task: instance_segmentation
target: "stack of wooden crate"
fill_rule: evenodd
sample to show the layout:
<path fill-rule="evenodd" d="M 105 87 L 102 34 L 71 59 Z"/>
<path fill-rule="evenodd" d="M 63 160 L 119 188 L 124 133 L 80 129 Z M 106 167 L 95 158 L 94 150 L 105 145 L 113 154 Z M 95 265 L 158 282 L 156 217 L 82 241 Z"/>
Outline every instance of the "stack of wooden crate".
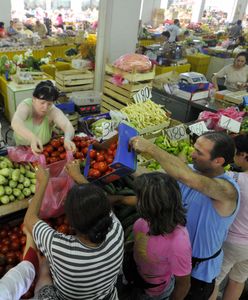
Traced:
<path fill-rule="evenodd" d="M 58 71 L 55 73 L 55 77 L 56 85 L 60 91 L 67 93 L 78 91 L 92 90 L 93 88 L 94 76 L 93 72 L 92 72 L 88 70 L 82 70 L 70 69 L 72 70 Z"/>
<path fill-rule="evenodd" d="M 134 102 L 133 96 L 140 90 L 145 87 L 152 88 L 152 82 L 155 75 L 155 69 L 153 68 L 150 72 L 142 73 L 132 72 L 134 73 L 129 73 L 107 64 L 105 68 L 105 78 L 102 99 L 102 107 L 100 111 L 105 112 L 112 110 L 119 110 L 124 107 Z M 113 75 L 119 75 L 123 77 L 128 83 L 120 85 L 113 84 Z"/>

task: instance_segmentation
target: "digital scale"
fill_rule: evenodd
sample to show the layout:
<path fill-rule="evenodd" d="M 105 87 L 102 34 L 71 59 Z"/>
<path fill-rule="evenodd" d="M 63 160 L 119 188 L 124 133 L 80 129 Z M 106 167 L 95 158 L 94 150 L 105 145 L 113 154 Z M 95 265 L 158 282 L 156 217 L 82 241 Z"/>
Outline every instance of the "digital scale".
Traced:
<path fill-rule="evenodd" d="M 100 113 L 101 103 L 101 99 L 100 95 L 96 94 L 96 92 L 95 91 L 89 92 L 91 91 L 87 92 L 73 92 L 70 97 L 70 100 L 74 102 L 75 104 L 75 109 L 80 115 L 84 115 Z"/>
<path fill-rule="evenodd" d="M 207 79 L 206 78 L 203 74 L 195 72 L 184 72 L 186 73 L 181 73 L 179 76 L 180 80 L 188 84 L 195 84 L 204 83 L 202 84 L 208 83 Z"/>

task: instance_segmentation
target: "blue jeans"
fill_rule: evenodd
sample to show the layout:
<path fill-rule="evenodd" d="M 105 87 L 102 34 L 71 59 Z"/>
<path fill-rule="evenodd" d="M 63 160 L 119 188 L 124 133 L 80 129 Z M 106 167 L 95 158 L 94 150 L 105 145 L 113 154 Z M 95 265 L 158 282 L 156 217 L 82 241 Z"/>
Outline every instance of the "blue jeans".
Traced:
<path fill-rule="evenodd" d="M 144 293 L 139 293 L 137 300 L 168 300 L 170 296 L 174 289 L 175 281 L 175 279 L 173 275 L 169 284 L 166 288 L 161 295 L 157 296 L 150 296 Z"/>

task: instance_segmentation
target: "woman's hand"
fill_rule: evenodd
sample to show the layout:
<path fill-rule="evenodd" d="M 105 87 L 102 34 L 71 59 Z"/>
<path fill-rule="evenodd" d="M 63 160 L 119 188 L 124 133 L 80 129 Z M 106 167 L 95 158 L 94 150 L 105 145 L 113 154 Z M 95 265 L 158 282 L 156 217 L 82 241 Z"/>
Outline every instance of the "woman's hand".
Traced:
<path fill-rule="evenodd" d="M 36 179 L 39 184 L 42 183 L 47 183 L 49 179 L 49 171 L 41 166 L 42 165 L 37 165 L 35 168 Z"/>
<path fill-rule="evenodd" d="M 73 141 L 72 143 L 72 141 L 65 138 L 64 141 L 64 146 L 65 150 L 69 151 L 76 152 L 76 147 L 74 143 Z"/>
<path fill-rule="evenodd" d="M 43 146 L 41 140 L 35 136 L 32 139 L 30 144 L 32 152 L 36 155 L 40 154 L 43 150 Z"/>

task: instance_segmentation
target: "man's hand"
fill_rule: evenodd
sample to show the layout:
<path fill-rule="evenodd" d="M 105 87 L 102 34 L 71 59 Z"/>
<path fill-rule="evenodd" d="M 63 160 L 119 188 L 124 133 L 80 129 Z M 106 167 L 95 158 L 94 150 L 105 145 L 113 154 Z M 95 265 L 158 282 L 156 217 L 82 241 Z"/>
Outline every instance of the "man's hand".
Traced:
<path fill-rule="evenodd" d="M 35 168 L 36 179 L 39 184 L 45 182 L 43 183 L 47 183 L 49 179 L 49 172 L 48 170 L 43 168 L 41 165 L 37 165 Z"/>
<path fill-rule="evenodd" d="M 76 152 L 76 147 L 74 143 L 75 142 L 73 142 L 70 140 L 65 138 L 64 141 L 64 148 L 68 151 L 72 151 L 73 153 Z"/>
<path fill-rule="evenodd" d="M 137 136 L 130 139 L 130 144 L 134 150 L 140 153 L 149 153 L 149 149 L 154 145 L 147 140 L 139 136 Z"/>
<path fill-rule="evenodd" d="M 74 181 L 79 184 L 88 183 L 87 179 L 82 175 L 80 168 L 80 160 L 74 160 L 72 161 L 67 163 L 66 166 L 66 170 L 67 172 Z"/>
<path fill-rule="evenodd" d="M 43 151 L 43 146 L 41 140 L 35 136 L 34 136 L 31 141 L 31 144 L 30 144 L 32 152 L 36 155 L 37 155 Z"/>

